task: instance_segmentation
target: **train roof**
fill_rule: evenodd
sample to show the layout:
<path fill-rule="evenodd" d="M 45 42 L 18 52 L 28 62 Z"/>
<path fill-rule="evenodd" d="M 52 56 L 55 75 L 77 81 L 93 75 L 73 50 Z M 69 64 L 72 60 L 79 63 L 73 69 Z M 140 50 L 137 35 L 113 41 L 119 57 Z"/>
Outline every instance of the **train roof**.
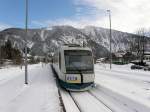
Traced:
<path fill-rule="evenodd" d="M 92 51 L 89 47 L 85 47 L 75 44 L 68 44 L 70 45 L 66 44 L 68 45 L 64 44 L 66 45 L 61 46 L 60 49 L 65 50 L 87 50 Z"/>

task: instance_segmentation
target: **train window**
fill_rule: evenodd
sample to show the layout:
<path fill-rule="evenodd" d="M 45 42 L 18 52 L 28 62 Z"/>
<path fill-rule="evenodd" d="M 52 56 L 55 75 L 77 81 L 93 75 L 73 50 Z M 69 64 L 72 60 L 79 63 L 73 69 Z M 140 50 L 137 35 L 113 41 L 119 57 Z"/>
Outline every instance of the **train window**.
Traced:
<path fill-rule="evenodd" d="M 66 71 L 74 71 L 78 72 L 87 71 L 95 71 L 92 69 L 94 69 L 92 54 L 90 51 L 80 50 L 76 50 L 70 51 L 72 50 L 69 50 L 65 51 L 65 59 Z"/>

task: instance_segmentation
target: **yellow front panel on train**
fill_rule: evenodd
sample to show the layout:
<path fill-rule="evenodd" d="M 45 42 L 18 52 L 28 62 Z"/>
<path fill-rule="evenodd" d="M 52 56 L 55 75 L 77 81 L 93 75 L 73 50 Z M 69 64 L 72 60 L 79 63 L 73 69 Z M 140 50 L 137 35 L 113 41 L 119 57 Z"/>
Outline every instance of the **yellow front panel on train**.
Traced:
<path fill-rule="evenodd" d="M 71 83 L 81 83 L 81 77 L 79 75 L 75 75 L 69 74 L 71 75 L 66 75 L 66 82 Z"/>

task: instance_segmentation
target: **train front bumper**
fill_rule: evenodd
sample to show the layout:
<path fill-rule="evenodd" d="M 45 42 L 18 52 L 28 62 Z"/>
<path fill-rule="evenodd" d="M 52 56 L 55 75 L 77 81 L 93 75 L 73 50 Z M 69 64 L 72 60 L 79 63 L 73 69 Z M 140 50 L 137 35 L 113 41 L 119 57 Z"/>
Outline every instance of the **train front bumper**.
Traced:
<path fill-rule="evenodd" d="M 65 82 L 61 80 L 59 80 L 59 82 L 60 86 L 68 90 L 73 91 L 83 91 L 88 90 L 93 87 L 95 86 L 94 82 L 84 83 L 71 83 Z"/>

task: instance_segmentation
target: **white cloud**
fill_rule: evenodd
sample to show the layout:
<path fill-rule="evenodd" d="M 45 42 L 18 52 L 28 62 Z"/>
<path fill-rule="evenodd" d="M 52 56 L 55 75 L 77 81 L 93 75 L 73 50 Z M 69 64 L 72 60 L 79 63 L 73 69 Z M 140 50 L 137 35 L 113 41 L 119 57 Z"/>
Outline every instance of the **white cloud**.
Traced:
<path fill-rule="evenodd" d="M 137 29 L 141 27 L 145 27 L 148 28 L 150 24 L 150 12 L 149 14 L 150 8 L 150 1 L 148 0 L 75 0 L 75 4 L 78 5 L 85 5 L 96 8 L 98 11 L 103 10 L 105 11 L 102 13 L 106 13 L 105 10 L 110 9 L 112 13 L 112 27 L 115 29 L 129 32 L 133 32 Z M 99 26 L 108 27 L 107 20 L 107 15 L 106 15 L 102 17 L 101 14 L 104 15 L 101 13 L 95 13 L 95 19 L 93 23 L 94 24 Z"/>
<path fill-rule="evenodd" d="M 76 13 L 73 17 L 60 19 L 53 21 L 49 20 L 42 22 L 44 21 L 33 21 L 32 23 L 36 25 L 43 26 L 62 25 L 71 25 L 75 27 L 83 27 L 89 25 L 99 26 L 102 27 L 109 28 L 109 24 L 108 15 L 106 11 L 108 9 L 110 9 L 112 13 L 112 28 L 118 30 L 126 32 L 133 32 L 137 29 L 143 27 L 149 28 L 150 22 L 150 12 L 149 14 L 150 8 L 150 1 L 148 0 L 74 0 L 74 4 L 76 8 Z"/>
<path fill-rule="evenodd" d="M 10 28 L 12 26 L 2 23 L 0 23 L 0 31 L 1 31 L 7 28 Z"/>

